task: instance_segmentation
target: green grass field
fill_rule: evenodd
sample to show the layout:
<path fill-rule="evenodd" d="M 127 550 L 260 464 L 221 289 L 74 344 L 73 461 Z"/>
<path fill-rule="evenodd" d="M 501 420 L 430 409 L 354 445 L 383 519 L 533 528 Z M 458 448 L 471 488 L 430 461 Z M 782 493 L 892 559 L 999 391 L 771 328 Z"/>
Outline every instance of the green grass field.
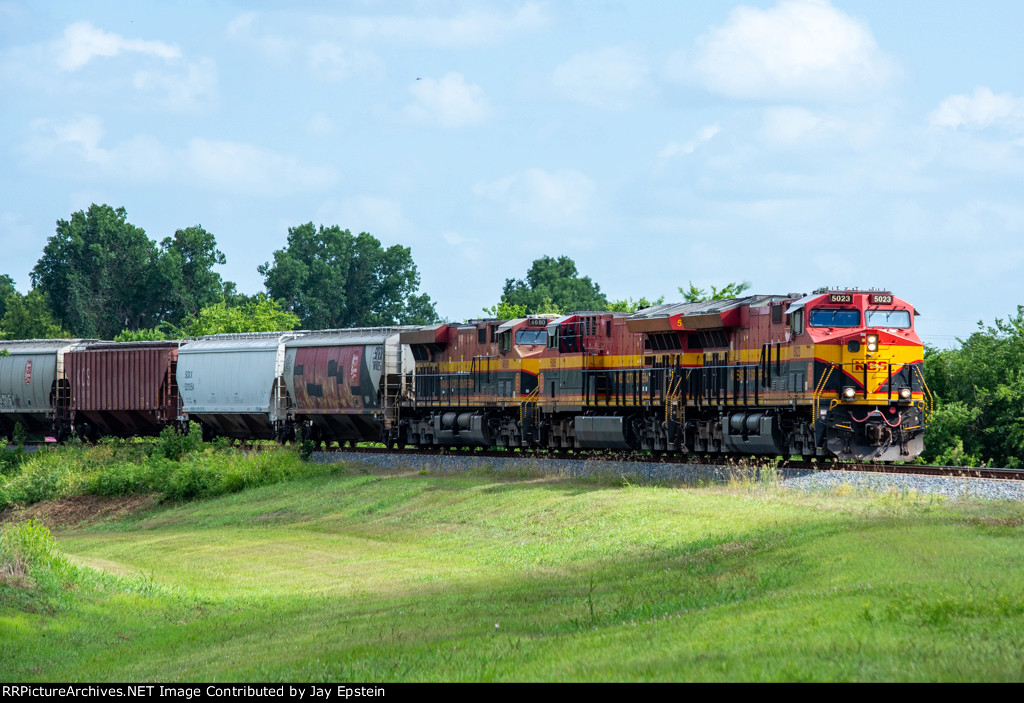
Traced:
<path fill-rule="evenodd" d="M 525 680 L 816 681 L 1021 681 L 1024 668 L 1024 505 L 1001 503 L 948 503 L 911 494 L 803 494 L 752 482 L 719 487 L 648 487 L 479 473 L 466 476 L 373 473 L 337 466 L 316 475 L 192 503 L 158 504 L 132 516 L 54 531 L 60 555 L 40 575 L 0 580 L 0 679 L 9 680 L 184 680 L 483 681 Z"/>

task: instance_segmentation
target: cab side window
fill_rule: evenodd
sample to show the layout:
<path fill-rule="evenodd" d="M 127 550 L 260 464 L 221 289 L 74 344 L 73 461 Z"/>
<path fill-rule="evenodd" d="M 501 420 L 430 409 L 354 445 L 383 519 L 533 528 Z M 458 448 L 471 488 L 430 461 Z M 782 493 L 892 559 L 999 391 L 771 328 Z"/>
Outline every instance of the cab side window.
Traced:
<path fill-rule="evenodd" d="M 800 309 L 792 314 L 791 330 L 793 335 L 795 336 L 803 333 L 804 321 L 804 310 Z"/>

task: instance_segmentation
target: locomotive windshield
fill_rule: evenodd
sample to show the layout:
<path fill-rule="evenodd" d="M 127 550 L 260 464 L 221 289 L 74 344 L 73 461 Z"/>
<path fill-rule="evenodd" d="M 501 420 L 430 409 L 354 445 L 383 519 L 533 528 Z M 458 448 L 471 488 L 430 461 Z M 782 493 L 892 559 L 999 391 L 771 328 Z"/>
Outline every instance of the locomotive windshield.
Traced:
<path fill-rule="evenodd" d="M 516 332 L 516 345 L 544 345 L 547 341 L 547 333 L 545 329 L 523 329 Z"/>
<path fill-rule="evenodd" d="M 809 312 L 808 324 L 813 327 L 856 327 L 860 326 L 860 314 L 858 310 L 852 309 L 816 309 Z"/>
<path fill-rule="evenodd" d="M 866 313 L 866 326 L 870 327 L 885 328 L 896 328 L 905 329 L 911 327 L 911 319 L 909 310 L 868 310 Z"/>

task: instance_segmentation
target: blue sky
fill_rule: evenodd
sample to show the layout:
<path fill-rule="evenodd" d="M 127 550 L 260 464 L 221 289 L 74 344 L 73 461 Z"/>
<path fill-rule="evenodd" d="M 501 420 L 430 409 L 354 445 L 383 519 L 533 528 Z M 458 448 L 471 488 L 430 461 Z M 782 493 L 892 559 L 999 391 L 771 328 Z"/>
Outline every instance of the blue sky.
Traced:
<path fill-rule="evenodd" d="M 1024 303 L 1024 85 L 1024 5 L 1017 1 L 970 3 L 792 0 L 777 2 L 228 2 L 0 2 L 0 272 L 12 275 L 22 291 L 56 221 L 95 202 L 126 207 L 130 221 L 156 241 L 194 223 L 212 232 L 228 259 L 220 273 L 250 294 L 263 289 L 257 267 L 284 245 L 288 227 L 310 221 L 362 231 L 411 247 L 423 284 L 444 317 L 459 321 L 498 301 L 505 278 L 522 277 L 535 257 L 567 255 L 612 298 L 678 297 L 677 286 L 749 281 L 757 293 L 806 292 L 823 285 L 889 288 L 920 309 L 919 330 L 927 341 L 943 347 Z"/>

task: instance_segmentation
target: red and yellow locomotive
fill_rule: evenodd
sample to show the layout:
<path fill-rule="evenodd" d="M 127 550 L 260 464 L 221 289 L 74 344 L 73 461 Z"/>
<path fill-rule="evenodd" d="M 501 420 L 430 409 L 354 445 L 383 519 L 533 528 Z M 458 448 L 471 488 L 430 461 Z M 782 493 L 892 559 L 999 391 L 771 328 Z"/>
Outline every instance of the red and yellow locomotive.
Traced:
<path fill-rule="evenodd" d="M 655 306 L 636 313 L 580 312 L 562 316 L 537 316 L 509 321 L 483 320 L 402 331 L 400 338 L 416 359 L 415 384 L 398 404 L 384 434 L 390 444 L 607 449 L 838 457 L 844 459 L 886 461 L 911 460 L 923 451 L 923 431 L 931 412 L 931 398 L 921 372 L 923 345 L 914 330 L 914 308 L 887 291 L 821 290 L 809 296 L 755 296 L 719 301 Z"/>

